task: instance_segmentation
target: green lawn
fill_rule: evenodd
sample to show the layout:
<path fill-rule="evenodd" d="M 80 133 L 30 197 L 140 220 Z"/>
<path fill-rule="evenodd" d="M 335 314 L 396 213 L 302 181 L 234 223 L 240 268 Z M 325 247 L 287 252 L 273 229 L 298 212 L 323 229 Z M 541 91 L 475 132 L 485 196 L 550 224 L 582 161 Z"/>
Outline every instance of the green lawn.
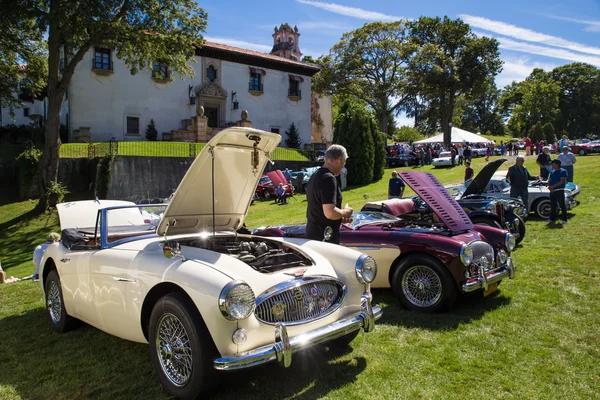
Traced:
<path fill-rule="evenodd" d="M 120 141 L 112 150 L 117 154 L 123 156 L 142 156 L 175 157 L 195 157 L 201 150 L 206 143 L 172 142 L 153 142 L 149 141 L 135 142 Z M 102 156 L 110 153 L 110 145 L 107 141 L 100 143 L 93 143 L 91 146 L 86 143 L 70 143 L 62 144 L 60 148 L 60 158 L 86 158 L 90 156 Z M 301 161 L 307 161 L 309 160 L 305 153 L 296 149 L 277 147 L 272 155 L 272 160 Z"/>
<path fill-rule="evenodd" d="M 359 336 L 353 343 L 351 351 L 339 353 L 316 351 L 295 358 L 291 368 L 284 369 L 274 365 L 224 375 L 223 386 L 215 398 L 222 399 L 328 398 L 336 399 L 600 399 L 600 244 L 600 184 L 596 176 L 600 165 L 600 155 L 580 157 L 575 170 L 576 182 L 582 186 L 581 205 L 572 211 L 568 225 L 552 227 L 532 217 L 527 223 L 527 237 L 513 255 L 519 269 L 516 279 L 502 283 L 500 291 L 488 298 L 473 296 L 460 300 L 449 313 L 425 315 L 403 310 L 388 289 L 375 291 L 375 301 L 384 305 L 384 315 L 373 333 Z M 43 307 L 42 293 L 37 283 L 28 281 L 0 285 L 0 330 L 2 341 L 0 356 L 0 399 L 162 399 L 166 397 L 155 378 L 148 356 L 147 346 L 124 341 L 87 326 L 63 335 L 51 332 Z M 35 216 L 30 212 L 35 203 L 30 201 L 16 203 L 4 191 L 0 191 L 0 260 L 9 275 L 24 276 L 32 273 L 31 254 L 36 244 L 42 242 L 46 233 L 56 229 L 57 219 L 53 213 Z M 249 227 L 279 223 L 303 222 L 306 205 L 303 195 L 298 195 L 287 205 L 276 205 L 271 202 L 257 202 L 251 207 L 247 222 Z M 367 201 L 385 198 L 387 179 L 391 170 L 387 170 L 385 180 L 344 192 L 344 202 L 358 209 Z M 444 184 L 461 180 L 464 168 L 433 170 Z M 473 161 L 476 172 L 483 166 L 482 158 Z M 535 172 L 533 157 L 529 157 L 526 164 Z"/>

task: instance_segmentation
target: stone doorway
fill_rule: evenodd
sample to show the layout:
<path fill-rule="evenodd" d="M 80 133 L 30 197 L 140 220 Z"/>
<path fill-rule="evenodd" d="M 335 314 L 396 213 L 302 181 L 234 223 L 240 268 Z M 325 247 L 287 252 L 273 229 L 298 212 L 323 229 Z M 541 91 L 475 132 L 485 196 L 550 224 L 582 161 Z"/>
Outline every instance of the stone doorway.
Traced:
<path fill-rule="evenodd" d="M 218 107 L 210 106 L 204 106 L 204 114 L 208 119 L 207 123 L 208 127 L 215 128 L 219 127 L 219 109 Z"/>

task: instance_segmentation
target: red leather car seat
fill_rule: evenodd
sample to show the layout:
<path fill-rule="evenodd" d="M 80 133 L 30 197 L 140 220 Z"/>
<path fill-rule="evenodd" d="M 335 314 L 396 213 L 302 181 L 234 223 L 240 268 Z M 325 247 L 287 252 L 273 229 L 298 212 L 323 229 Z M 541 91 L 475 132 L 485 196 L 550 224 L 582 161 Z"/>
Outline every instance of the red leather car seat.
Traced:
<path fill-rule="evenodd" d="M 414 203 L 412 199 L 409 198 L 405 199 L 392 199 L 386 200 L 382 202 L 382 211 L 395 216 L 400 216 L 414 211 Z"/>

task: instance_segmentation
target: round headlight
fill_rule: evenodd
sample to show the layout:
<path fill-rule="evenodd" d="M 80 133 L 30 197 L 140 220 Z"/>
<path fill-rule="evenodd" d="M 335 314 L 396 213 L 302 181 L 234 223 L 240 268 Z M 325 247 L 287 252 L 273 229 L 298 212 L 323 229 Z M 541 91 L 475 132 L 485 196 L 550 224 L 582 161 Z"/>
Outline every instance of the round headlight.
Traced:
<path fill-rule="evenodd" d="M 248 284 L 240 280 L 229 282 L 223 289 L 219 297 L 219 307 L 222 314 L 226 319 L 233 321 L 246 319 L 251 315 L 255 307 L 255 296 L 253 291 Z"/>
<path fill-rule="evenodd" d="M 516 246 L 516 240 L 514 236 L 512 234 L 508 233 L 507 233 L 505 237 L 505 245 L 508 250 L 509 251 L 513 251 Z"/>
<path fill-rule="evenodd" d="M 506 251 L 502 249 L 498 251 L 497 257 L 499 265 L 504 265 L 506 262 L 508 258 L 508 255 Z"/>
<path fill-rule="evenodd" d="M 471 247 L 467 244 L 463 244 L 460 251 L 460 258 L 462 262 L 465 266 L 468 266 L 473 260 L 473 251 Z"/>
<path fill-rule="evenodd" d="M 377 265 L 374 259 L 371 257 L 363 254 L 359 258 L 356 264 L 356 269 L 355 267 L 356 275 L 358 280 L 361 284 L 365 284 L 373 282 L 377 274 Z"/>

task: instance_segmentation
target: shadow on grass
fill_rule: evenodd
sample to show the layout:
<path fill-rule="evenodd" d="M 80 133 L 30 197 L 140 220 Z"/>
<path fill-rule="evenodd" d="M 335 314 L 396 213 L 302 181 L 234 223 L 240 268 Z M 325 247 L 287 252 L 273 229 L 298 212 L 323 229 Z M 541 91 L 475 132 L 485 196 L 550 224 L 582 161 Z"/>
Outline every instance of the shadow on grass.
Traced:
<path fill-rule="evenodd" d="M 459 325 L 471 322 L 471 321 L 481 319 L 486 313 L 509 304 L 511 299 L 505 296 L 501 293 L 501 289 L 484 298 L 481 292 L 472 293 L 458 298 L 456 302 L 449 310 L 435 313 L 425 313 L 404 309 L 391 290 L 380 290 L 374 290 L 374 303 L 381 303 L 387 305 L 384 309 L 383 316 L 378 322 L 379 324 L 398 325 L 410 328 L 421 328 L 434 331 L 441 330 L 449 330 L 456 329 Z"/>
<path fill-rule="evenodd" d="M 167 398 L 156 378 L 148 353 L 148 346 L 120 339 L 83 324 L 71 332 L 59 334 L 51 330 L 45 309 L 38 307 L 23 314 L 6 317 L 0 321 L 3 338 L 3 349 L 0 353 L 0 363 L 2 370 L 0 377 L 0 386 L 10 387 L 22 398 L 35 399 L 61 398 L 66 399 L 87 398 L 118 399 L 158 399 Z M 337 359 L 352 351 L 351 346 L 343 350 L 331 351 L 322 346 L 316 346 L 303 352 L 294 354 L 291 368 L 283 368 L 274 363 L 246 370 L 221 374 L 222 384 L 214 398 L 231 398 L 256 399 L 275 398 L 313 399 L 326 396 L 329 392 L 356 380 L 358 375 L 366 368 L 367 362 L 364 357 Z"/>

